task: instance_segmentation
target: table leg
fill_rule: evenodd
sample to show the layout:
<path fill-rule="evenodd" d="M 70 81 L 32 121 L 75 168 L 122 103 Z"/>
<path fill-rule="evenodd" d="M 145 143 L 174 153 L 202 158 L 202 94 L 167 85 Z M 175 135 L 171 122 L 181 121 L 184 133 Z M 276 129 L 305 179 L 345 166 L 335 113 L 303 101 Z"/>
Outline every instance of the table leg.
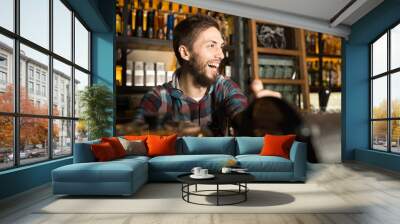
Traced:
<path fill-rule="evenodd" d="M 195 184 L 195 192 L 197 192 L 198 191 L 197 186 L 197 184 Z"/>
<path fill-rule="evenodd" d="M 219 184 L 217 184 L 217 206 L 219 206 Z"/>
<path fill-rule="evenodd" d="M 247 181 L 245 184 L 245 201 L 247 201 L 247 191 L 248 193 L 247 185 Z"/>

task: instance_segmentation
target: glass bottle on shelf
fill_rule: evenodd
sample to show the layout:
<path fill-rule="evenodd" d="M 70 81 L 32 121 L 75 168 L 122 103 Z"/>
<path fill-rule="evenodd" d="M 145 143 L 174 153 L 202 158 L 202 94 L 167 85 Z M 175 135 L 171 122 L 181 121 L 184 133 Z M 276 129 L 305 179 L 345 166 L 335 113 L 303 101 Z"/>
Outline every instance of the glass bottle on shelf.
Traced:
<path fill-rule="evenodd" d="M 181 4 L 179 4 L 179 8 L 177 13 L 176 13 L 174 25 L 176 25 L 186 18 L 186 16 L 183 10 L 183 5 Z"/>
<path fill-rule="evenodd" d="M 151 10 L 148 12 L 147 19 L 147 35 L 145 35 L 149 38 L 154 38 L 154 22 L 155 12 L 153 8 L 153 1 L 151 0 L 149 1 L 150 7 Z"/>
<path fill-rule="evenodd" d="M 310 33 L 310 44 L 309 51 L 311 54 L 315 54 L 317 53 L 316 50 L 316 45 L 317 41 L 314 34 L 312 33 Z"/>
<path fill-rule="evenodd" d="M 319 78 L 317 77 L 320 75 L 318 75 L 320 67 L 319 69 L 319 62 L 316 60 L 315 60 L 312 65 L 313 70 L 314 80 L 313 78 L 314 83 L 313 85 L 318 88 L 319 87 L 321 87 Z"/>
<path fill-rule="evenodd" d="M 143 37 L 143 9 L 141 7 L 141 1 L 139 0 L 138 3 L 139 8 L 137 9 L 136 13 L 135 30 L 135 36 L 138 37 Z"/>
<path fill-rule="evenodd" d="M 120 5 L 120 1 L 117 1 L 116 4 L 116 34 L 117 36 L 121 36 L 123 32 L 123 16 L 122 11 L 123 7 Z"/>
<path fill-rule="evenodd" d="M 147 23 L 148 19 L 147 21 L 148 14 L 149 2 L 148 0 L 144 0 L 144 3 L 142 0 L 143 12 L 143 35 L 147 34 L 147 27 L 148 27 Z"/>
<path fill-rule="evenodd" d="M 157 19 L 158 30 L 157 31 L 157 39 L 165 39 L 164 26 L 164 13 L 162 11 L 162 2 L 159 2 L 158 8 Z"/>
<path fill-rule="evenodd" d="M 131 24 L 132 18 L 132 13 L 134 9 L 133 8 L 133 4 L 130 2 L 128 2 L 127 7 L 127 16 L 128 16 L 126 28 L 126 34 L 127 36 L 131 36 L 133 35 L 132 28 L 132 22 Z"/>
<path fill-rule="evenodd" d="M 169 15 L 168 13 L 167 20 L 167 26 L 166 39 L 168 40 L 172 40 L 173 38 L 174 19 L 174 14 L 172 12 L 172 2 L 170 2 Z"/>

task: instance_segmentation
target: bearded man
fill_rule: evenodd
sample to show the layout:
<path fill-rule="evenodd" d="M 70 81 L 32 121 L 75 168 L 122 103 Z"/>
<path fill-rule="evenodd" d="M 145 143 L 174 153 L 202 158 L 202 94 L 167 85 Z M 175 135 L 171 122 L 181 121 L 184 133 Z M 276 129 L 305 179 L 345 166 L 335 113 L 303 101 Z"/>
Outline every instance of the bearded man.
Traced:
<path fill-rule="evenodd" d="M 148 123 L 151 128 L 159 127 L 165 124 L 172 124 L 172 126 L 186 122 L 197 126 L 203 130 L 207 130 L 214 136 L 223 136 L 228 134 L 227 129 L 229 121 L 232 121 L 238 113 L 242 112 L 248 105 L 247 98 L 233 81 L 219 74 L 219 67 L 224 57 L 223 49 L 224 47 L 224 41 L 218 24 L 215 19 L 209 16 L 201 15 L 194 15 L 183 20 L 175 27 L 173 35 L 173 49 L 180 67 L 175 71 L 172 81 L 156 87 L 152 90 L 144 95 L 134 120 L 136 124 L 141 123 Z"/>

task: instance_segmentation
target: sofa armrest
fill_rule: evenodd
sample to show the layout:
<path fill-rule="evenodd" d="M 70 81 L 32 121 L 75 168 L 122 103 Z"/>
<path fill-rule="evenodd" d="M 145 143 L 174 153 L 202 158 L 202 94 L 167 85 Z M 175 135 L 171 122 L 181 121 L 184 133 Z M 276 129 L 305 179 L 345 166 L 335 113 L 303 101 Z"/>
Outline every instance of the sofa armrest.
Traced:
<path fill-rule="evenodd" d="M 91 162 L 95 162 L 96 160 L 91 150 L 91 145 L 94 144 L 100 143 L 100 141 L 99 140 L 96 140 L 87 142 L 80 143 L 76 143 L 74 144 L 73 163 L 80 163 Z"/>
<path fill-rule="evenodd" d="M 293 163 L 294 169 L 293 173 L 294 173 L 293 177 L 295 181 L 305 181 L 306 179 L 307 165 L 307 146 L 306 144 L 302 142 L 294 141 L 291 148 L 290 153 L 290 159 Z"/>

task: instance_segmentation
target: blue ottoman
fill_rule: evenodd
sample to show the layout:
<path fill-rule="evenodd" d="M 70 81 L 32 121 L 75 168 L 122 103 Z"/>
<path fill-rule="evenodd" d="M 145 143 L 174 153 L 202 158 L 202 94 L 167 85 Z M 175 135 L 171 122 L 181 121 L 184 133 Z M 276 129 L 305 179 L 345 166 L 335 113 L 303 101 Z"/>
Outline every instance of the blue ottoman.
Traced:
<path fill-rule="evenodd" d="M 139 158 L 123 158 L 125 159 L 103 162 L 76 163 L 57 168 L 52 171 L 53 189 L 53 194 L 84 195 L 131 195 L 136 192 L 139 188 L 147 182 L 148 178 L 148 166 L 147 159 Z"/>

